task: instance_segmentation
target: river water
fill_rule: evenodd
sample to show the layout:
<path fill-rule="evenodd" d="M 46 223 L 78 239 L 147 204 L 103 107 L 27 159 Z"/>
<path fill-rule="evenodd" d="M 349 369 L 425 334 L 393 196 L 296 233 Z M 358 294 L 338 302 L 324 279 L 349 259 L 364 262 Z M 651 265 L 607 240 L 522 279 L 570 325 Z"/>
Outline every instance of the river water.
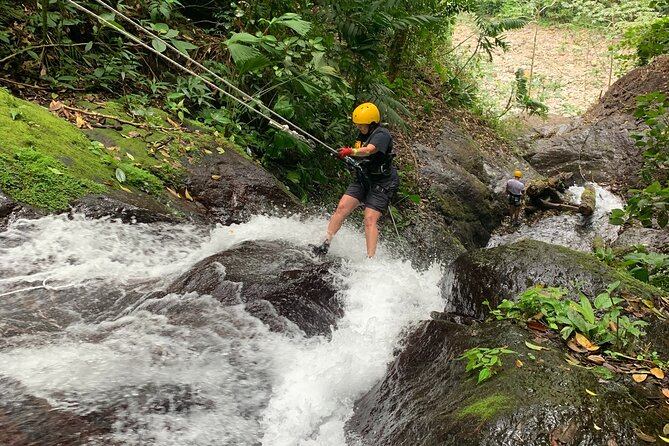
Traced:
<path fill-rule="evenodd" d="M 611 226 L 608 222 L 610 210 L 617 208 L 623 208 L 624 204 L 620 198 L 606 189 L 596 185 L 596 205 L 593 215 L 586 217 L 579 214 L 566 212 L 544 218 L 531 224 L 524 222 L 510 233 L 499 233 L 492 236 L 488 243 L 488 248 L 507 244 L 526 239 L 531 239 L 563 246 L 580 251 L 589 252 L 593 250 L 593 242 L 596 236 L 608 245 L 617 239 L 620 226 Z M 571 186 L 565 195 L 571 204 L 578 205 L 584 188 L 577 186 Z"/>
<path fill-rule="evenodd" d="M 22 426 L 33 414 L 21 404 L 25 397 L 45 399 L 52 409 L 90 418 L 105 417 L 111 426 L 80 444 L 185 446 L 224 445 L 298 445 L 341 446 L 345 444 L 344 423 L 352 413 L 353 403 L 382 377 L 405 332 L 413 324 L 444 308 L 438 285 L 442 273 L 438 265 L 420 272 L 382 246 L 373 261 L 365 259 L 364 238 L 359 229 L 344 227 L 331 246 L 333 256 L 342 260 L 332 270 L 346 313 L 330 339 L 272 332 L 241 306 L 224 306 L 210 296 L 193 293 L 152 298 L 150 293 L 164 287 L 198 261 L 249 240 L 283 240 L 301 247 L 320 240 L 326 224 L 324 219 L 279 218 L 259 216 L 244 224 L 224 227 L 154 224 L 127 225 L 107 220 L 89 220 L 82 217 L 49 216 L 38 220 L 18 220 L 0 235 L 0 387 L 5 415 L 0 421 Z"/>

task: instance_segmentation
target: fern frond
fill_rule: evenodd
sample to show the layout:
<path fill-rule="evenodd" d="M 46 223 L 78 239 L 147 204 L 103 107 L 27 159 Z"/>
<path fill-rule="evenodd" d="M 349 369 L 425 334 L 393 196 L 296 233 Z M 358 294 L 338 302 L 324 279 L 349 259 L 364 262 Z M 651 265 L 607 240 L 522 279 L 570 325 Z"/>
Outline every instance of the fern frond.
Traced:
<path fill-rule="evenodd" d="M 393 28 L 396 30 L 403 30 L 412 27 L 425 27 L 442 23 L 444 19 L 439 17 L 427 15 L 416 15 L 414 16 L 405 17 L 395 20 L 393 23 Z"/>
<path fill-rule="evenodd" d="M 226 45 L 235 64 L 239 66 L 253 59 L 257 58 L 261 56 L 261 54 L 258 49 L 248 46 L 244 44 L 227 41 L 224 44 Z"/>

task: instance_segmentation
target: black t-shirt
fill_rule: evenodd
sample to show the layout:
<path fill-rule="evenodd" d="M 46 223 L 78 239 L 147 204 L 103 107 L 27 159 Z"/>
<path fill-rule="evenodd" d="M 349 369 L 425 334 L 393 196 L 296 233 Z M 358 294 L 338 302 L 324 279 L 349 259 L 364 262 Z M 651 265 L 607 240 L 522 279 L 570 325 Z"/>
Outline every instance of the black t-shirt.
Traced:
<path fill-rule="evenodd" d="M 393 141 L 390 133 L 385 127 L 378 127 L 366 134 L 359 133 L 356 139 L 355 148 L 360 148 L 370 144 L 375 146 L 377 150 L 374 154 L 363 158 L 361 163 L 365 169 L 372 174 L 379 173 L 382 165 L 390 162 L 393 145 Z"/>

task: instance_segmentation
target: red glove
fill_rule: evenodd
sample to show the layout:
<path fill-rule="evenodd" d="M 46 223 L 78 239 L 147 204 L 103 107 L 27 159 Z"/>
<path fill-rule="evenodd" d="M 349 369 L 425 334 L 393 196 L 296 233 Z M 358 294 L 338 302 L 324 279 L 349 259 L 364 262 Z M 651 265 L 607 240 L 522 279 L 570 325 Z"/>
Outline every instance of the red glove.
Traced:
<path fill-rule="evenodd" d="M 348 156 L 354 155 L 355 151 L 351 148 L 339 148 L 337 151 L 337 155 L 336 153 L 337 158 L 344 158 Z"/>

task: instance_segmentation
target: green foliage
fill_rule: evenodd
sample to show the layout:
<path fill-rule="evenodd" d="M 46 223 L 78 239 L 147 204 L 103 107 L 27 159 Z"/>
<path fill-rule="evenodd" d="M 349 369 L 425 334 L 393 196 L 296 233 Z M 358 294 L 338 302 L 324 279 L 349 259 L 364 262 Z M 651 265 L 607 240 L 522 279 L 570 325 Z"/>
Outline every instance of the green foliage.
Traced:
<path fill-rule="evenodd" d="M 632 135 L 635 140 L 637 146 L 643 148 L 644 167 L 641 173 L 648 186 L 643 189 L 633 189 L 629 191 L 631 195 L 624 210 L 616 209 L 611 212 L 609 221 L 613 224 L 622 224 L 631 219 L 639 220 L 644 226 L 650 227 L 656 224 L 663 229 L 669 221 L 669 183 L 667 183 L 669 172 L 669 100 L 664 93 L 652 93 L 647 95 L 637 97 L 637 108 L 633 115 L 642 121 L 647 127 L 645 131 Z"/>
<path fill-rule="evenodd" d="M 524 70 L 518 69 L 515 73 L 516 84 L 515 95 L 516 100 L 522 109 L 532 115 L 536 114 L 544 117 L 548 111 L 548 107 L 544 104 L 530 97 L 528 87 L 528 79 L 525 77 Z"/>
<path fill-rule="evenodd" d="M 633 252 L 627 252 L 622 254 L 618 254 L 609 248 L 599 250 L 595 253 L 598 259 L 613 267 L 620 269 L 629 273 L 635 278 L 643 282 L 648 283 L 662 290 L 669 291 L 669 255 L 650 252 L 643 245 L 635 246 Z"/>
<path fill-rule="evenodd" d="M 666 284 L 669 283 L 669 255 L 657 253 L 637 251 L 624 256 L 622 266 L 626 267 L 633 276 L 639 280 L 650 283 L 661 288 L 666 289 Z M 665 286 L 659 286 L 664 284 Z"/>
<path fill-rule="evenodd" d="M 663 54 L 669 53 L 669 17 L 661 17 L 649 22 L 640 24 L 629 28 L 624 31 L 623 38 L 617 48 L 621 54 L 617 57 L 620 59 L 633 61 L 637 65 L 646 65 L 656 56 Z"/>
<path fill-rule="evenodd" d="M 466 372 L 474 371 L 478 370 L 477 380 L 477 384 L 485 381 L 489 379 L 495 374 L 502 365 L 501 356 L 504 354 L 515 354 L 516 352 L 505 347 L 493 348 L 475 347 L 466 351 L 456 359 L 461 360 L 467 360 Z"/>
<path fill-rule="evenodd" d="M 147 9 L 150 15 L 152 21 L 157 22 L 161 20 L 169 20 L 172 15 L 174 10 L 183 5 L 177 0 L 151 0 L 146 3 Z"/>
<path fill-rule="evenodd" d="M 553 288 L 533 287 L 520 294 L 517 301 L 503 300 L 498 307 L 490 312 L 498 319 L 514 319 L 524 321 L 530 318 L 541 322 L 551 329 L 559 332 L 564 340 L 576 333 L 580 333 L 598 345 L 607 344 L 615 344 L 616 348 L 625 349 L 629 348 L 635 340 L 644 335 L 643 327 L 649 324 L 643 320 L 631 320 L 625 313 L 621 304 L 624 300 L 612 295 L 621 282 L 614 282 L 594 298 L 595 302 L 591 303 L 588 297 L 581 293 L 578 302 L 564 298 L 569 292 L 564 288 Z"/>
<path fill-rule="evenodd" d="M 650 0 L 617 0 L 613 1 L 601 0 L 573 0 L 567 1 L 565 0 L 560 3 L 561 17 L 586 26 L 594 26 L 607 27 L 629 22 L 633 22 L 647 18 L 656 16 L 656 12 L 652 6 Z"/>

